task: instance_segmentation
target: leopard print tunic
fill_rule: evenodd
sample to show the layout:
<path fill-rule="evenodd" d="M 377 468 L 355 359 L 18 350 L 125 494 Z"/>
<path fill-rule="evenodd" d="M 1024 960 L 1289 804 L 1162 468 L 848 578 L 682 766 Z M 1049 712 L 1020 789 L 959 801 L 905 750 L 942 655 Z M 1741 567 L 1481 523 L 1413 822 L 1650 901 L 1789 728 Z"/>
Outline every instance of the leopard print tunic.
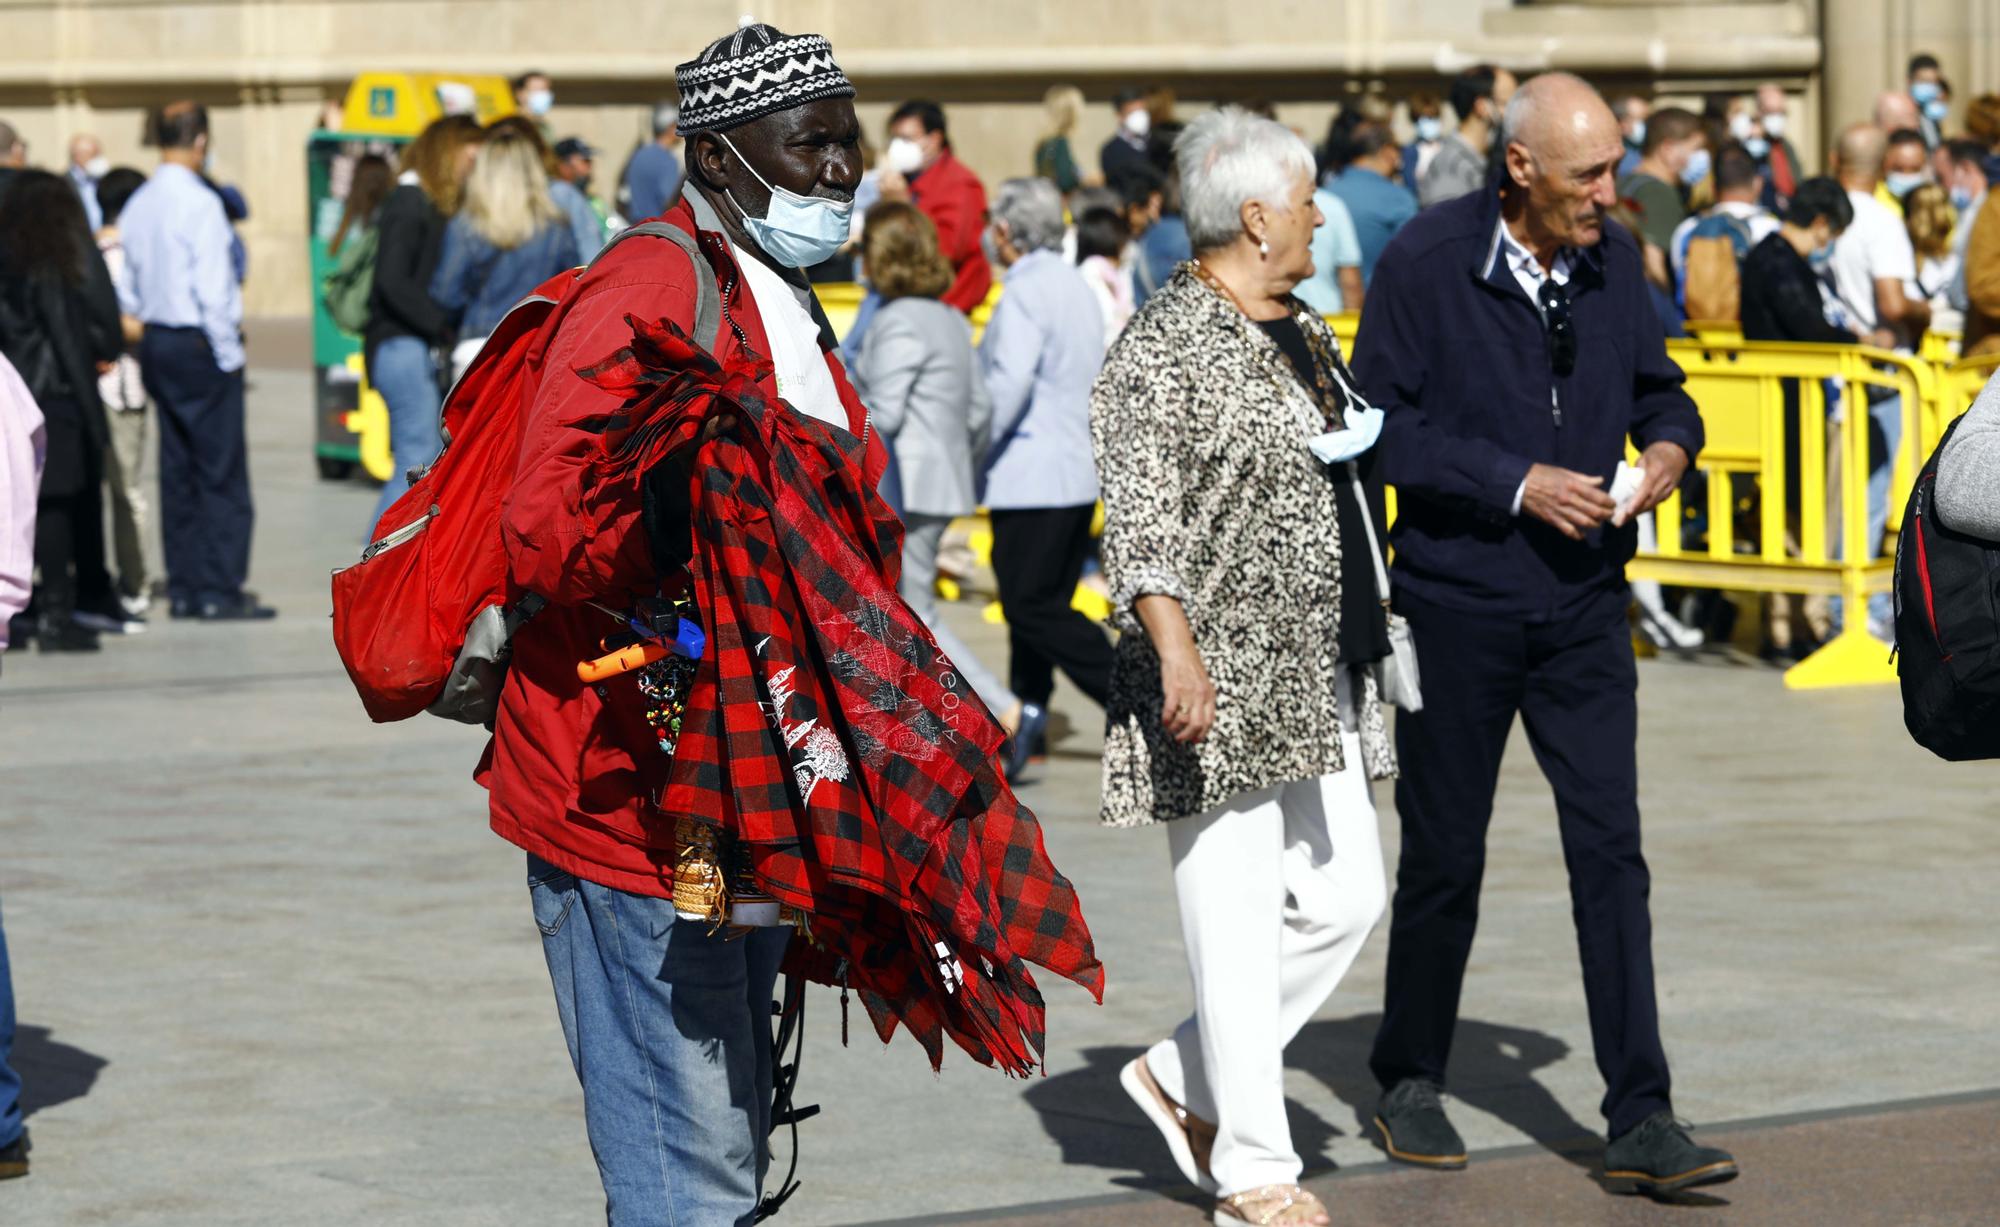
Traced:
<path fill-rule="evenodd" d="M 1092 433 L 1106 511 L 1102 555 L 1120 638 L 1114 665 L 1104 761 L 1103 821 L 1110 826 L 1136 826 L 1200 814 L 1246 792 L 1345 769 L 1335 679 L 1341 593 L 1337 520 L 1331 474 L 1306 448 L 1323 420 L 1274 342 L 1184 267 L 1129 322 L 1092 389 Z M 1160 662 L 1134 611 L 1137 598 L 1155 593 L 1181 600 L 1219 700 L 1215 727 L 1197 746 L 1179 744 L 1162 728 Z M 1366 677 L 1358 730 L 1371 779 L 1394 774 L 1394 758 L 1374 680 Z M 1323 319 L 1295 302 L 1299 323 L 1332 339 Z"/>

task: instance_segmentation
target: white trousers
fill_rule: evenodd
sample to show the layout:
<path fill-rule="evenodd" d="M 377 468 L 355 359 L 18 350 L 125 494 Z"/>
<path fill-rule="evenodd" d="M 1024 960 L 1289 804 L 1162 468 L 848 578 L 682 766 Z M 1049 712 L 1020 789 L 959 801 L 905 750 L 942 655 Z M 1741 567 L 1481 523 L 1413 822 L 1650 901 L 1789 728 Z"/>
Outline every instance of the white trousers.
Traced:
<path fill-rule="evenodd" d="M 1283 1049 L 1338 986 L 1384 909 L 1386 888 L 1378 828 L 1359 737 L 1349 732 L 1343 739 L 1346 771 L 1245 794 L 1212 812 L 1167 823 L 1183 931 L 1194 987 L 1195 1013 L 1147 1053 L 1147 1062 L 1162 1090 L 1219 1128 L 1210 1166 L 1222 1196 L 1299 1180 L 1303 1162 L 1292 1146 L 1285 1106 Z"/>

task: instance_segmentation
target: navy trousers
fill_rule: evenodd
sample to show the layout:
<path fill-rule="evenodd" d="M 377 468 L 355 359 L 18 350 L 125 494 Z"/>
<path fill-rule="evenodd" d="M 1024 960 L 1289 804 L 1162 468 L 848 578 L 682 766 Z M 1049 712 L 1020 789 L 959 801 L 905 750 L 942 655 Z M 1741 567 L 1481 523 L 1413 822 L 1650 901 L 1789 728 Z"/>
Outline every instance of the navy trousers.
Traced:
<path fill-rule="evenodd" d="M 159 408 L 159 475 L 163 548 L 170 597 L 177 602 L 224 603 L 238 599 L 247 578 L 254 514 L 248 472 L 243 371 L 225 372 L 218 368 L 205 333 L 195 328 L 170 328 L 147 325 L 138 353 L 147 391 Z"/>
<path fill-rule="evenodd" d="M 1370 1068 L 1385 1088 L 1412 1077 L 1444 1083 L 1464 973 L 1476 929 L 1487 833 L 1502 756 L 1517 711 L 1522 716 L 1533 751 L 1555 794 L 1596 1061 L 1607 1087 L 1602 1107 L 1613 1138 L 1670 1104 L 1670 1077 L 1659 1035 L 1651 946 L 1648 868 L 1641 852 L 1636 769 L 1636 672 L 1621 589 L 1586 603 L 1589 608 L 1554 622 L 1524 623 L 1450 610 L 1398 594 L 1396 608 L 1408 618 L 1417 644 L 1425 704 L 1422 713 L 1399 713 L 1395 724 L 1401 772 L 1395 791 L 1403 838 L 1390 933 L 1384 1014 Z"/>

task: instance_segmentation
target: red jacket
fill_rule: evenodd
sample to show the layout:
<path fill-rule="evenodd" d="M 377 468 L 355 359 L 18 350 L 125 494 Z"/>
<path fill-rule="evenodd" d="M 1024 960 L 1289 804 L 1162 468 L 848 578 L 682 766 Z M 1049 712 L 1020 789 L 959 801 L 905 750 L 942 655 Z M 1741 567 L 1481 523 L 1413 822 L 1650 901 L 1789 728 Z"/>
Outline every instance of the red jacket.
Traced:
<path fill-rule="evenodd" d="M 657 589 L 658 577 L 643 526 L 638 481 L 594 488 L 582 475 L 598 435 L 565 423 L 621 409 L 620 401 L 577 374 L 632 343 L 628 313 L 643 320 L 669 319 L 693 333 L 696 275 L 715 278 L 725 311 L 716 356 L 727 359 L 746 343 L 762 355 L 770 352 L 764 325 L 723 235 L 696 223 L 695 208 L 684 198 L 662 218 L 696 235 L 711 267 L 697 269 L 677 244 L 641 239 L 621 244 L 590 270 L 528 354 L 533 400 L 524 410 L 521 456 L 501 517 L 512 582 L 551 603 L 519 631 L 493 735 L 475 778 L 489 790 L 492 829 L 508 841 L 586 880 L 628 892 L 663 897 L 671 895 L 672 823 L 661 819 L 655 806 L 671 760 L 659 751 L 633 686 L 585 685 L 577 676 L 577 663 L 601 654 L 599 641 L 620 627 L 591 601 L 618 611 Z M 825 355 L 854 434 L 866 433 L 866 412 L 833 353 Z M 887 463 L 879 438 L 869 438 L 867 469 L 872 484 Z M 759 386 L 776 399 L 774 378 Z"/>
<path fill-rule="evenodd" d="M 955 279 L 950 289 L 941 300 L 967 313 L 984 301 L 992 285 L 992 274 L 980 242 L 986 223 L 987 197 L 980 179 L 947 148 L 938 161 L 910 181 L 911 202 L 931 220 L 937 231 L 941 253 L 954 265 Z"/>

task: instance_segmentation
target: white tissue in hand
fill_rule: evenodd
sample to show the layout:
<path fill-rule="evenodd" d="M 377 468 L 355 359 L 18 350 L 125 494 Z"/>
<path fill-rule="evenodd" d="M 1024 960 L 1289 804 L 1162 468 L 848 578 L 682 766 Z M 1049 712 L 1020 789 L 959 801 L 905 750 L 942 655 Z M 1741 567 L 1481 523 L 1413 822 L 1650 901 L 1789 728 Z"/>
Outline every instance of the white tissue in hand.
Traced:
<path fill-rule="evenodd" d="M 1641 490 L 1645 476 L 1643 464 L 1636 466 L 1620 461 L 1608 494 L 1615 504 L 1614 522 L 1622 525 L 1629 516 L 1631 506 Z"/>

